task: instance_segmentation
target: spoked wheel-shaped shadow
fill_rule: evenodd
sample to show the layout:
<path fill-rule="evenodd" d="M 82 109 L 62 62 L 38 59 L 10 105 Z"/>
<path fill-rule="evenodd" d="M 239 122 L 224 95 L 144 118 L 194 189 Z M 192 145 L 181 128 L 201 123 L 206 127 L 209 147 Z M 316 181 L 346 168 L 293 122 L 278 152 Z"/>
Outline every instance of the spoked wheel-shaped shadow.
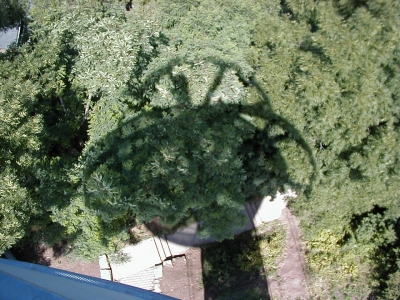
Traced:
<path fill-rule="evenodd" d="M 185 63 L 181 60 L 175 59 L 145 77 L 144 81 L 136 88 L 146 99 L 134 113 L 127 112 L 116 128 L 100 139 L 94 142 L 86 152 L 89 157 L 85 185 L 88 204 L 104 211 L 108 211 L 109 217 L 131 213 L 141 222 L 148 222 L 156 217 L 171 230 L 189 221 L 201 221 L 200 234 L 211 235 L 221 240 L 229 236 L 246 221 L 242 212 L 246 198 L 263 196 L 257 189 L 275 194 L 278 186 L 284 183 L 294 186 L 301 186 L 305 193 L 310 193 L 315 176 L 316 164 L 311 149 L 297 128 L 283 117 L 274 112 L 267 94 L 255 78 L 246 78 L 237 65 L 210 56 L 202 60 L 217 68 L 217 73 L 209 85 L 202 102 L 196 105 L 191 97 L 189 75 L 174 70 Z M 291 180 L 285 159 L 276 143 L 293 140 L 300 152 L 305 153 L 312 173 L 309 183 L 298 183 Z M 243 102 L 215 101 L 211 97 L 220 87 L 227 72 L 234 72 L 237 80 L 243 87 L 255 90 L 259 98 L 256 103 L 248 104 Z M 103 201 L 99 191 L 91 187 L 96 176 L 107 183 L 118 187 L 117 200 Z M 166 80 L 170 83 L 168 93 L 174 101 L 162 105 L 152 106 L 152 98 L 163 92 L 159 82 Z M 249 249 L 253 258 L 260 262 L 257 246 L 252 245 Z M 174 241 L 191 247 L 194 241 L 188 237 Z M 281 128 L 282 134 L 272 136 L 269 131 L 272 126 Z M 263 120 L 263 127 L 255 126 L 254 119 Z M 232 264 L 231 258 L 221 257 L 226 265 Z M 149 225 L 149 230 L 157 231 L 163 228 Z M 203 262 L 211 262 L 206 257 L 211 252 L 204 252 Z M 206 266 L 212 270 L 218 266 Z M 239 247 L 234 243 L 228 247 Z"/>

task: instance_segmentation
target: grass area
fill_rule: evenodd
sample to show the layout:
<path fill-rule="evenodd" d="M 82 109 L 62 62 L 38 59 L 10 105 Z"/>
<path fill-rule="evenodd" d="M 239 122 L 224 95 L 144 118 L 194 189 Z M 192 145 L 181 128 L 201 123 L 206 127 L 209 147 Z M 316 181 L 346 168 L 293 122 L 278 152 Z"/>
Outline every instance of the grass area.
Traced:
<path fill-rule="evenodd" d="M 220 243 L 209 244 L 202 247 L 203 282 L 207 299 L 269 299 L 269 295 L 267 279 L 267 272 L 275 272 L 276 268 L 276 260 L 283 252 L 285 237 L 285 228 L 277 222 L 273 222 L 260 229 L 258 236 L 251 231 L 245 232 L 231 240 L 226 240 Z"/>

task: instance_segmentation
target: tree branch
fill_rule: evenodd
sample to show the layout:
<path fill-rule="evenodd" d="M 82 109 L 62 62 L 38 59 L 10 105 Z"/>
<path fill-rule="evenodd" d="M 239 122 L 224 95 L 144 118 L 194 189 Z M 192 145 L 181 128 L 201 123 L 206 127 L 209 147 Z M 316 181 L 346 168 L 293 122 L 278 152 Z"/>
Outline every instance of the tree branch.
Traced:
<path fill-rule="evenodd" d="M 87 116 L 89 111 L 91 99 L 91 94 L 88 95 L 88 100 L 85 110 L 83 118 L 81 124 L 82 125 L 87 118 Z"/>
<path fill-rule="evenodd" d="M 59 96 L 59 99 L 63 108 L 64 111 L 67 115 L 67 112 L 63 101 L 61 96 Z"/>

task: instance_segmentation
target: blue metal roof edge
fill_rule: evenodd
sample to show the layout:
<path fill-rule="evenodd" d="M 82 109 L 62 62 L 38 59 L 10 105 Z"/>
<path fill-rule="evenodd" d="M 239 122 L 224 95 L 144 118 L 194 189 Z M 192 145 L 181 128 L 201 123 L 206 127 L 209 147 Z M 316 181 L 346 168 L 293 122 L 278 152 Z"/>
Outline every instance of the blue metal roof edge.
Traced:
<path fill-rule="evenodd" d="M 8 274 L 4 275 L 4 274 L 0 269 L 0 282 L 2 287 L 0 290 L 0 299 L 21 299 L 23 294 L 26 300 L 27 299 L 31 298 L 30 295 L 34 297 L 34 295 L 43 295 L 43 292 L 41 288 L 18 279 L 18 278 Z M 63 300 L 66 299 L 56 294 L 48 294 L 40 298 L 46 300 Z"/>
<path fill-rule="evenodd" d="M 108 290 L 127 295 L 130 295 L 140 299 L 148 300 L 152 299 L 157 300 L 162 300 L 177 299 L 172 297 L 160 294 L 150 291 L 127 285 L 98 278 L 80 274 L 62 270 L 40 265 L 24 262 L 0 258 L 0 282 L 7 283 L 10 288 L 9 284 L 13 282 L 18 286 L 22 287 L 24 285 L 23 280 L 17 276 L 3 272 L 1 265 L 6 265 L 22 269 L 29 270 L 65 279 L 66 281 L 70 280 Z M 4 288 L 0 288 L 0 298 L 3 299 L 2 293 L 5 293 Z M 26 298 L 26 294 L 22 288 L 21 293 Z M 59 299 L 58 297 L 53 299 Z"/>

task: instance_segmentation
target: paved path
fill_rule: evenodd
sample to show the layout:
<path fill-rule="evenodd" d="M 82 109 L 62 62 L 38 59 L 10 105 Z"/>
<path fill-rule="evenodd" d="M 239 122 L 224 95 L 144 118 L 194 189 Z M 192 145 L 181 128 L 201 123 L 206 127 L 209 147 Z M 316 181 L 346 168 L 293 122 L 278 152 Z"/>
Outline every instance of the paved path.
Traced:
<path fill-rule="evenodd" d="M 300 223 L 291 212 L 289 208 L 285 208 L 282 214 L 281 220 L 287 225 L 286 247 L 283 255 L 284 259 L 278 267 L 276 271 L 276 278 L 280 278 L 271 285 L 270 290 L 274 291 L 274 298 L 279 299 L 309 299 L 309 290 L 305 274 L 305 263 L 304 250 L 299 242 L 301 239 L 301 234 L 299 224 Z"/>
<path fill-rule="evenodd" d="M 102 270 L 102 278 L 111 280 L 110 275 L 112 272 L 112 279 L 128 284 L 134 285 L 135 281 L 131 278 L 139 278 L 134 275 L 145 271 L 147 277 L 154 281 L 154 277 L 147 274 L 156 265 L 163 265 L 173 257 L 185 254 L 188 249 L 193 246 L 209 243 L 216 241 L 214 238 L 200 239 L 197 234 L 198 224 L 194 223 L 170 235 L 162 236 L 154 236 L 135 245 L 124 247 L 121 251 L 130 257 L 130 261 L 120 264 L 111 263 L 107 266 L 108 261 L 104 255 L 100 259 L 100 266 Z M 257 227 L 263 223 L 278 219 L 281 215 L 283 210 L 286 206 L 284 199 L 286 196 L 295 197 L 293 192 L 283 195 L 278 193 L 273 201 L 270 196 L 266 197 L 259 201 L 246 203 L 242 213 L 249 219 L 245 226 L 234 233 L 237 234 Z M 157 272 L 161 272 L 158 268 Z M 149 286 L 144 283 L 145 286 Z"/>

